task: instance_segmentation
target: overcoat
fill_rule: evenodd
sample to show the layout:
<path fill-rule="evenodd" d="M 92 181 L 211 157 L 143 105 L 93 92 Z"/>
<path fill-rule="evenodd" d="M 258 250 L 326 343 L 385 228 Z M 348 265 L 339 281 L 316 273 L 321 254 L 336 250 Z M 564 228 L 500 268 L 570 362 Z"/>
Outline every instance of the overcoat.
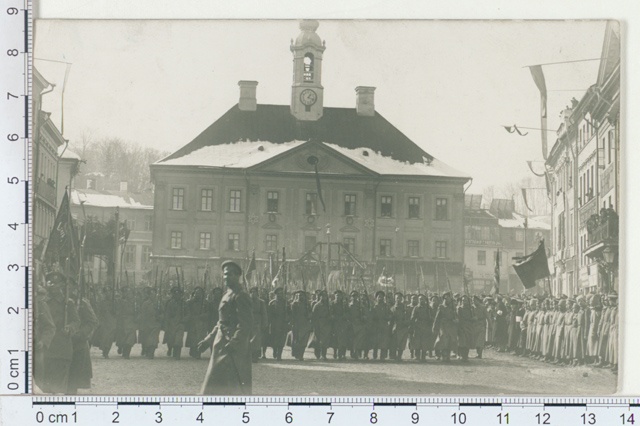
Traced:
<path fill-rule="evenodd" d="M 457 321 L 456 314 L 452 306 L 440 305 L 436 314 L 433 325 L 433 332 L 438 334 L 435 344 L 435 350 L 451 350 L 457 348 Z"/>
<path fill-rule="evenodd" d="M 69 383 L 68 388 L 73 390 L 81 388 L 86 389 L 91 388 L 92 368 L 89 347 L 89 343 L 91 336 L 98 324 L 98 320 L 88 300 L 83 298 L 80 301 L 78 308 L 78 313 L 80 321 L 80 325 L 79 329 L 72 337 L 73 351 L 72 360 L 70 368 Z"/>
<path fill-rule="evenodd" d="M 213 338 L 213 348 L 205 378 L 201 391 L 201 395 L 252 395 L 252 364 L 249 339 L 250 340 L 253 321 L 252 314 L 252 303 L 249 294 L 239 289 L 228 289 L 220 303 L 218 324 L 206 339 L 209 340 Z"/>

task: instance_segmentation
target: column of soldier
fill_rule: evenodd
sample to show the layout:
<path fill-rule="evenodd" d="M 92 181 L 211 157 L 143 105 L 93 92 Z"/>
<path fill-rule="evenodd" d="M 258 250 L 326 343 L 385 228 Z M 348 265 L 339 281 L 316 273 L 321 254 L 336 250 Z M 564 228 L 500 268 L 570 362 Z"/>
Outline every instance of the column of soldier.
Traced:
<path fill-rule="evenodd" d="M 476 350 L 476 358 L 482 358 L 485 343 L 501 352 L 509 351 L 551 362 L 567 364 L 592 363 L 601 366 L 617 367 L 617 311 L 615 295 L 610 295 L 603 300 L 600 295 L 580 296 L 575 299 L 531 298 L 527 300 L 502 296 L 484 297 L 446 293 L 410 294 L 378 291 L 373 294 L 337 290 L 330 296 L 324 289 L 311 293 L 301 290 L 288 292 L 282 288 L 252 287 L 250 293 L 253 304 L 253 326 L 251 342 L 253 361 L 269 358 L 281 361 L 285 346 L 291 347 L 291 357 L 303 361 L 307 348 L 312 348 L 316 359 L 393 360 L 412 359 L 421 363 L 431 357 L 447 364 L 453 357 L 468 362 L 470 349 Z M 224 290 L 216 286 L 207 295 L 203 287 L 195 286 L 186 298 L 184 288 L 171 284 L 168 296 L 159 295 L 155 287 L 130 288 L 124 285 L 116 290 L 105 286 L 82 297 L 73 281 L 56 272 L 47 276 L 47 287 L 38 288 L 34 341 L 36 347 L 35 382 L 44 392 L 75 394 L 79 388 L 90 388 L 91 374 L 90 345 L 101 349 L 103 358 L 109 358 L 115 342 L 117 354 L 128 360 L 135 344 L 141 344 L 141 356 L 153 360 L 160 343 L 166 344 L 166 356 L 179 360 L 184 346 L 192 358 L 201 358 L 198 344 L 218 322 L 218 305 Z"/>
<path fill-rule="evenodd" d="M 563 296 L 558 298 L 548 297 L 511 298 L 498 295 L 486 300 L 489 320 L 487 343 L 500 352 L 510 352 L 518 356 L 532 358 L 549 363 L 574 366 L 587 364 L 599 367 L 609 368 L 616 374 L 618 363 L 618 317 L 617 294 L 613 292 L 609 294 L 598 294 L 579 295 L 574 298 Z"/>

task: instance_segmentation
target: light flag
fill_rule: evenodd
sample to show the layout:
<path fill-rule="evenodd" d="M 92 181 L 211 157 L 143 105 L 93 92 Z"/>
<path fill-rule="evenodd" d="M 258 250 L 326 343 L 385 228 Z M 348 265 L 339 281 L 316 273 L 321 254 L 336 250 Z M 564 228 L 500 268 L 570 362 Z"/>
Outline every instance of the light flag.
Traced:
<path fill-rule="evenodd" d="M 543 158 L 546 160 L 548 156 L 547 151 L 547 93 L 546 84 L 541 65 L 534 65 L 529 67 L 533 79 L 540 92 L 541 106 L 541 132 L 542 148 Z"/>

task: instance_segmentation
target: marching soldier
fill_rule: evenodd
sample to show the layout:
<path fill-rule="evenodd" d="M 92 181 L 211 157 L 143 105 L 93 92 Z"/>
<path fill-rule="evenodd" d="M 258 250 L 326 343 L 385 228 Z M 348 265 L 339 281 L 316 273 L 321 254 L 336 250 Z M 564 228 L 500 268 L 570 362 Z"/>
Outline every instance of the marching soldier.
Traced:
<path fill-rule="evenodd" d="M 98 320 L 88 299 L 80 297 L 77 286 L 73 285 L 70 292 L 71 298 L 78 307 L 78 314 L 80 322 L 79 329 L 72 336 L 73 353 L 70 368 L 69 382 L 67 388 L 67 394 L 77 394 L 78 389 L 87 389 L 91 387 L 92 367 L 89 341 L 98 324 Z"/>
<path fill-rule="evenodd" d="M 251 287 L 250 292 L 252 307 L 252 315 L 253 319 L 252 330 L 252 335 L 250 341 L 251 345 L 252 361 L 257 362 L 262 353 L 262 344 L 264 333 L 268 325 L 268 316 L 266 302 L 259 297 L 259 291 L 258 287 Z"/>
<path fill-rule="evenodd" d="M 163 343 L 167 343 L 168 349 L 167 356 L 172 357 L 175 359 L 180 359 L 183 344 L 185 328 L 185 321 L 186 317 L 184 311 L 183 292 L 181 288 L 176 286 L 171 288 L 171 298 L 166 302 L 164 313 L 164 338 Z"/>
<path fill-rule="evenodd" d="M 269 339 L 273 354 L 273 358 L 280 361 L 282 357 L 282 352 L 285 345 L 288 331 L 289 314 L 286 300 L 284 299 L 283 290 L 280 286 L 274 290 L 274 298 L 270 302 L 268 308 Z"/>
<path fill-rule="evenodd" d="M 329 346 L 331 337 L 331 322 L 328 298 L 327 292 L 323 290 L 318 293 L 319 300 L 313 305 L 311 316 L 311 320 L 313 329 L 313 337 L 311 346 L 313 346 L 315 355 L 317 359 L 326 360 L 327 348 Z"/>
<path fill-rule="evenodd" d="M 130 294 L 128 286 L 123 286 L 120 290 L 120 296 L 116 301 L 116 318 L 117 322 L 116 337 L 116 344 L 118 347 L 118 353 L 122 355 L 124 359 L 129 359 L 131 350 L 136 341 L 136 331 L 137 327 L 135 322 L 136 314 L 135 297 L 132 291 Z"/>
<path fill-rule="evenodd" d="M 443 362 L 449 362 L 451 350 L 455 348 L 457 337 L 456 312 L 455 313 L 451 292 L 446 292 L 443 296 L 442 304 L 438 308 L 434 321 L 432 330 L 434 334 L 438 334 L 435 344 L 435 350 L 440 352 Z"/>
<path fill-rule="evenodd" d="M 418 304 L 412 309 L 411 318 L 412 337 L 411 339 L 414 350 L 414 358 L 422 362 L 426 361 L 426 354 L 433 349 L 430 346 L 432 330 L 432 319 L 426 296 L 421 294 L 418 298 Z"/>
<path fill-rule="evenodd" d="M 308 343 L 308 340 L 311 329 L 310 322 L 310 316 L 309 307 L 306 298 L 306 292 L 299 290 L 294 293 L 295 299 L 291 306 L 291 318 L 292 334 L 291 351 L 294 358 L 300 361 L 304 360 L 304 353 Z"/>
<path fill-rule="evenodd" d="M 389 324 L 391 319 L 391 312 L 389 307 L 385 301 L 385 292 L 380 290 L 375 293 L 375 302 L 371 314 L 371 341 L 373 352 L 373 359 L 378 359 L 378 351 L 380 354 L 380 360 L 385 360 L 388 353 L 391 335 L 391 329 Z"/>
<path fill-rule="evenodd" d="M 162 314 L 158 304 L 157 298 L 156 289 L 152 287 L 146 287 L 144 290 L 144 300 L 141 306 L 139 316 L 139 340 L 142 347 L 142 356 L 148 359 L 154 359 L 155 351 L 158 346 L 161 327 Z"/>
<path fill-rule="evenodd" d="M 198 344 L 208 333 L 211 328 L 210 321 L 211 316 L 209 303 L 205 299 L 205 293 L 202 287 L 198 286 L 194 288 L 191 298 L 186 303 L 186 345 L 189 349 L 189 355 L 193 358 L 200 359 L 200 352 L 198 349 Z"/>
<path fill-rule="evenodd" d="M 402 359 L 402 355 L 407 345 L 408 334 L 409 332 L 410 316 L 403 302 L 405 297 L 399 292 L 395 294 L 395 303 L 391 308 L 391 319 L 390 323 L 392 330 L 391 349 L 391 353 L 390 357 L 399 361 Z"/>
<path fill-rule="evenodd" d="M 334 299 L 330 306 L 330 314 L 332 321 L 332 337 L 333 357 L 335 359 L 345 359 L 346 355 L 346 349 L 349 344 L 349 326 L 347 311 L 347 306 L 344 299 L 344 293 L 340 290 L 336 290 L 334 294 Z"/>

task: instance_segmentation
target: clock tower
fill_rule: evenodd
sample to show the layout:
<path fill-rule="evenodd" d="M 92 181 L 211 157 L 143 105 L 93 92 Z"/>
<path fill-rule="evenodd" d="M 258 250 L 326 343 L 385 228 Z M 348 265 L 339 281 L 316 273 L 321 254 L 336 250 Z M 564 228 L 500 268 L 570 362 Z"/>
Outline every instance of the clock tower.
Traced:
<path fill-rule="evenodd" d="M 321 84 L 322 56 L 325 49 L 325 44 L 316 33 L 319 23 L 315 20 L 303 20 L 300 24 L 301 33 L 291 44 L 290 49 L 293 54 L 293 79 L 291 105 L 291 112 L 298 120 L 315 121 L 322 117 L 323 111 L 323 88 Z"/>

